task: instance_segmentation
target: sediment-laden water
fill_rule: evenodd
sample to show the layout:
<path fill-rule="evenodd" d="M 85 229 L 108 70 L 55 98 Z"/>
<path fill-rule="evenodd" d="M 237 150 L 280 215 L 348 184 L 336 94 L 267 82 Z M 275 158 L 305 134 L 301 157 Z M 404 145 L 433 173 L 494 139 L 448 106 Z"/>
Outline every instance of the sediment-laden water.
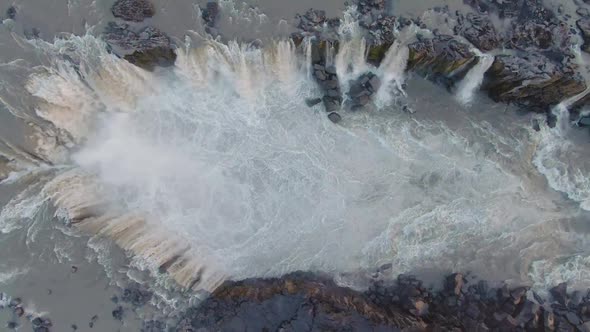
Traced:
<path fill-rule="evenodd" d="M 228 31 L 247 25 L 246 34 L 256 33 L 259 25 L 276 26 L 279 33 L 258 43 L 212 40 L 193 17 L 181 22 L 182 29 L 170 32 L 178 41 L 176 66 L 147 72 L 110 53 L 96 33 L 108 15 L 109 4 L 68 3 L 70 12 L 93 8 L 83 32 L 78 25 L 53 27 L 77 33 L 56 38 L 28 39 L 23 33 L 32 26 L 0 25 L 0 41 L 11 49 L 0 51 L 0 201 L 3 205 L 0 215 L 0 289 L 13 294 L 25 288 L 19 281 L 22 277 L 42 284 L 43 273 L 74 279 L 69 266 L 75 263 L 96 272 L 103 288 L 130 278 L 150 286 L 161 295 L 156 301 L 175 305 L 174 288 L 211 291 L 224 280 L 257 277 L 275 277 L 299 270 L 328 272 L 347 285 L 362 288 L 360 273 L 391 262 L 391 278 L 400 273 L 423 274 L 468 270 L 491 279 L 530 284 L 541 290 L 565 280 L 575 287 L 589 287 L 590 247 L 588 242 L 590 198 L 587 134 L 571 127 L 567 116 L 558 117 L 558 125 L 551 129 L 539 115 L 518 115 L 514 109 L 492 103 L 477 92 L 494 56 L 483 53 L 452 94 L 405 71 L 408 51 L 403 41 L 412 39 L 412 30 L 403 30 L 378 68 L 365 61 L 364 40 L 355 31 L 356 22 L 346 15 L 341 29 L 342 43 L 331 59 L 343 85 L 367 71 L 373 71 L 383 83 L 372 105 L 356 112 L 344 111 L 342 123 L 334 124 L 325 115 L 321 105 L 307 107 L 306 100 L 322 97 L 312 76 L 306 41 L 299 45 L 281 35 L 281 23 L 274 17 L 262 19 L 261 12 L 224 2 L 225 9 L 245 21 L 234 20 Z M 24 1 L 21 9 L 34 13 L 35 4 Z M 101 292 L 98 286 L 85 291 L 92 298 Z M 530 124 L 533 118 L 541 122 L 537 133 Z M 44 310 L 56 311 L 43 296 Z M 567 111 L 567 101 L 554 112 Z M 118 248 L 124 249 L 129 260 L 122 258 Z M 405 103 L 416 113 L 403 112 Z M 74 283 L 68 289 L 88 287 Z"/>

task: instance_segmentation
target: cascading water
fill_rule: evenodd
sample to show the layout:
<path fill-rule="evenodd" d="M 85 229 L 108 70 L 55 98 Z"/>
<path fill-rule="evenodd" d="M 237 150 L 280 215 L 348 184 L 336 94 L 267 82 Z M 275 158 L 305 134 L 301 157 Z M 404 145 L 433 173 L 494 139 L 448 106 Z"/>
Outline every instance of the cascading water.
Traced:
<path fill-rule="evenodd" d="M 489 55 L 485 54 L 479 54 L 477 63 L 474 67 L 470 69 L 466 75 L 459 84 L 457 88 L 456 96 L 459 101 L 463 104 L 470 104 L 472 101 L 477 90 L 483 82 L 484 76 L 487 71 L 492 65 L 494 61 L 494 56 Z"/>
<path fill-rule="evenodd" d="M 410 117 L 392 105 L 395 98 L 405 98 L 401 88 L 409 52 L 404 38 L 393 44 L 378 69 L 366 64 L 366 43 L 355 30 L 359 26 L 348 11 L 341 28 L 342 42 L 333 60 L 341 85 L 372 69 L 383 83 L 374 100 L 379 112 L 344 113 L 342 125 L 334 125 L 325 116 L 305 106 L 305 99 L 322 97 L 310 75 L 310 42 L 296 48 L 293 42 L 283 39 L 258 48 L 248 43 L 190 39 L 179 52 L 175 67 L 147 73 L 105 51 L 107 46 L 91 35 L 56 40 L 53 44 L 37 42 L 32 45 L 53 61 L 27 74 L 27 93 L 35 98 L 36 114 L 54 125 L 56 140 L 78 148 L 54 164 L 38 184 L 11 200 L 0 214 L 0 225 L 8 232 L 27 224 L 17 220 L 31 215 L 47 200 L 56 205 L 61 216 L 83 230 L 110 237 L 155 273 L 162 265 L 181 286 L 212 290 L 222 279 L 277 275 L 298 270 L 319 270 L 339 274 L 392 263 L 394 273 L 411 272 L 421 269 L 470 270 L 493 277 L 532 281 L 542 287 L 563 279 L 583 283 L 563 267 L 574 263 L 579 271 L 589 271 L 586 240 L 565 230 L 555 232 L 552 226 L 581 216 L 560 206 L 564 202 L 543 187 L 531 162 L 531 150 L 536 152 L 535 164 L 543 171 L 542 155 L 551 142 L 540 139 L 539 150 L 527 142 L 551 131 L 531 132 L 518 123 L 494 126 L 472 114 L 446 112 L 440 104 L 428 104 L 425 95 L 408 98 L 417 105 L 417 115 Z M 470 101 L 493 57 L 484 56 L 466 77 L 458 94 Z M 64 154 L 63 149 L 45 149 L 43 155 Z M 430 94 L 441 93 L 429 85 Z"/>

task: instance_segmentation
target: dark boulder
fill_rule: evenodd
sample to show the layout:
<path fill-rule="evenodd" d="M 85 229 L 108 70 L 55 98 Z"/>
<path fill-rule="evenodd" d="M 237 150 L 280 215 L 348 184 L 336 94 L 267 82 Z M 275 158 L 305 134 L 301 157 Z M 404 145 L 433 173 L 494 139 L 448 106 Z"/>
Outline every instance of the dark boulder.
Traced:
<path fill-rule="evenodd" d="M 203 10 L 202 8 L 202 10 L 201 14 L 202 18 L 207 26 L 210 27 L 215 27 L 220 14 L 220 8 L 218 3 L 216 2 L 208 2 Z"/>
<path fill-rule="evenodd" d="M 339 123 L 342 119 L 340 115 L 336 112 L 332 112 L 328 114 L 328 119 L 334 123 Z"/>
<path fill-rule="evenodd" d="M 112 316 L 115 320 L 119 320 L 120 321 L 123 319 L 124 311 L 122 306 L 118 306 L 115 310 L 112 311 Z"/>
<path fill-rule="evenodd" d="M 550 293 L 555 301 L 562 305 L 566 305 L 567 303 L 568 298 L 567 293 L 567 283 L 560 283 L 560 284 L 550 289 Z"/>
<path fill-rule="evenodd" d="M 153 4 L 148 0 L 117 0 L 113 6 L 112 5 L 111 11 L 114 17 L 122 19 L 126 21 L 138 22 L 142 22 L 147 18 L 154 16 L 155 12 L 155 8 Z"/>
<path fill-rule="evenodd" d="M 14 6 L 10 6 L 6 11 L 6 17 L 14 20 L 16 17 L 17 11 L 15 7 Z"/>
<path fill-rule="evenodd" d="M 378 76 L 371 72 L 368 72 L 361 75 L 355 80 L 351 81 L 349 91 L 346 93 L 349 97 L 349 103 L 348 107 L 352 109 L 356 109 L 364 106 L 368 104 L 371 100 L 371 96 L 375 94 L 381 85 L 381 82 Z"/>
<path fill-rule="evenodd" d="M 312 107 L 322 102 L 322 99 L 320 98 L 315 98 L 311 99 L 306 99 L 305 102 L 308 107 Z"/>

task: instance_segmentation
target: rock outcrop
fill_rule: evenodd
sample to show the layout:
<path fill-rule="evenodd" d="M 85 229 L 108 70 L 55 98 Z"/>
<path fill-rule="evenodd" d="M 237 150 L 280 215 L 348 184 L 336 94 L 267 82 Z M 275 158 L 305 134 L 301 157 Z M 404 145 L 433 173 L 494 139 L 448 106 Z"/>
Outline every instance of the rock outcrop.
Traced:
<path fill-rule="evenodd" d="M 168 36 L 155 27 L 148 26 L 137 31 L 131 26 L 125 23 L 121 23 L 109 22 L 104 33 L 104 39 L 111 47 L 113 52 L 119 56 L 136 65 L 147 70 L 152 70 L 157 66 L 165 67 L 174 65 L 176 59 L 176 55 L 170 40 Z"/>
<path fill-rule="evenodd" d="M 409 51 L 410 51 L 407 68 L 416 72 L 430 79 L 447 86 L 451 86 L 465 75 L 469 69 L 477 63 L 477 58 L 469 46 L 457 40 L 455 37 L 447 35 L 439 35 L 432 38 L 418 38 L 418 41 L 409 45 Z"/>
<path fill-rule="evenodd" d="M 487 282 L 468 275 L 457 273 L 447 276 L 444 280 L 442 289 L 435 291 L 413 276 L 401 275 L 395 280 L 375 279 L 367 291 L 361 292 L 337 286 L 329 277 L 299 272 L 272 279 L 252 279 L 236 282 L 226 282 L 198 307 L 194 307 L 183 313 L 176 329 L 180 331 L 211 330 L 245 330 L 270 331 L 279 330 L 298 331 L 327 330 L 440 331 L 587 331 L 590 326 L 590 293 L 585 295 L 579 292 L 568 293 L 564 283 L 551 291 L 552 297 L 544 299 L 527 287 L 508 287 L 505 283 L 493 287 Z"/>
<path fill-rule="evenodd" d="M 126 21 L 138 22 L 142 22 L 147 18 L 154 16 L 155 12 L 155 8 L 153 4 L 148 0 L 117 0 L 112 7 L 111 11 L 114 17 L 122 19 Z"/>
<path fill-rule="evenodd" d="M 560 16 L 545 7 L 542 0 L 518 0 L 506 1 L 484 0 L 468 0 L 464 2 L 473 8 L 473 12 L 465 13 L 458 12 L 450 13 L 447 7 L 436 8 L 433 13 L 445 27 L 428 26 L 422 18 L 393 17 L 385 11 L 384 0 L 354 0 L 357 6 L 356 19 L 363 30 L 368 49 L 366 61 L 378 67 L 392 43 L 401 36 L 394 33 L 410 25 L 432 29 L 431 33 L 419 33 L 408 43 L 409 55 L 407 69 L 448 87 L 453 87 L 478 61 L 479 52 L 489 52 L 496 55 L 495 61 L 487 73 L 482 87 L 494 101 L 515 104 L 533 111 L 548 112 L 553 106 L 566 99 L 577 95 L 586 90 L 586 83 L 580 72 L 573 47 L 578 29 L 588 45 L 590 38 L 590 22 L 586 16 L 578 21 L 576 26 L 570 26 L 566 16 Z M 313 36 L 319 44 L 327 40 L 337 47 L 338 39 L 334 37 L 338 24 L 327 18 L 324 11 L 311 10 L 300 16 L 298 39 Z M 590 97 L 582 98 L 574 105 L 573 110 L 590 103 Z"/>
<path fill-rule="evenodd" d="M 575 96 L 586 89 L 584 80 L 573 68 L 561 65 L 547 60 L 545 56 L 535 53 L 522 56 L 497 56 L 493 64 L 486 74 L 483 89 L 488 91 L 489 96 L 495 101 L 509 103 L 514 103 L 532 110 L 543 112 L 562 101 L 569 96 Z"/>

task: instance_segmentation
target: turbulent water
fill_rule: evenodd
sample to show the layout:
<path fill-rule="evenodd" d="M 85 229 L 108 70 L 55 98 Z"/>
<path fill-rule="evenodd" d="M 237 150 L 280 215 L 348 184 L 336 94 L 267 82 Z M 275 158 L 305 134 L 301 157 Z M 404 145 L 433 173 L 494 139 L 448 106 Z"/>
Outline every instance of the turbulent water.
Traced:
<path fill-rule="evenodd" d="M 321 105 L 309 109 L 304 100 L 322 96 L 311 75 L 305 42 L 299 48 L 286 39 L 268 40 L 262 49 L 238 42 L 221 43 L 188 31 L 174 67 L 148 73 L 107 52 L 104 44 L 91 33 L 48 42 L 28 40 L 4 31 L 3 38 L 42 60 L 38 66 L 29 66 L 26 58 L 1 64 L 3 116 L 20 125 L 12 135 L 3 136 L 2 154 L 14 162 L 6 163 L 5 196 L 0 222 L 3 239 L 20 230 L 33 229 L 36 223 L 71 222 L 76 230 L 111 238 L 134 258 L 135 266 L 156 272 L 159 266 L 173 261 L 168 274 L 182 286 L 211 290 L 223 279 L 281 275 L 296 270 L 326 271 L 336 275 L 356 272 L 392 262 L 394 274 L 405 272 L 470 270 L 487 277 L 530 283 L 541 288 L 566 280 L 577 286 L 590 286 L 584 276 L 590 272 L 590 248 L 587 238 L 590 201 L 587 148 L 563 116 L 555 130 L 543 125 L 540 133 L 532 130 L 529 117 L 520 117 L 490 104 L 476 92 L 494 57 L 484 55 L 459 85 L 455 98 L 419 79 L 409 79 L 407 92 L 402 90 L 408 51 L 403 41 L 394 43 L 378 69 L 364 61 L 364 40 L 355 34 L 355 22 L 345 20 L 342 47 L 332 58 L 343 84 L 370 69 L 384 81 L 373 106 L 359 112 L 343 112 L 343 123 L 336 125 L 328 120 Z M 26 266 L 12 274 L 0 273 L 0 283 L 26 272 Z M 401 111 L 400 99 L 417 111 L 414 115 Z M 47 212 L 48 204 L 56 207 L 58 222 Z M 17 145 L 18 135 L 29 138 Z"/>

